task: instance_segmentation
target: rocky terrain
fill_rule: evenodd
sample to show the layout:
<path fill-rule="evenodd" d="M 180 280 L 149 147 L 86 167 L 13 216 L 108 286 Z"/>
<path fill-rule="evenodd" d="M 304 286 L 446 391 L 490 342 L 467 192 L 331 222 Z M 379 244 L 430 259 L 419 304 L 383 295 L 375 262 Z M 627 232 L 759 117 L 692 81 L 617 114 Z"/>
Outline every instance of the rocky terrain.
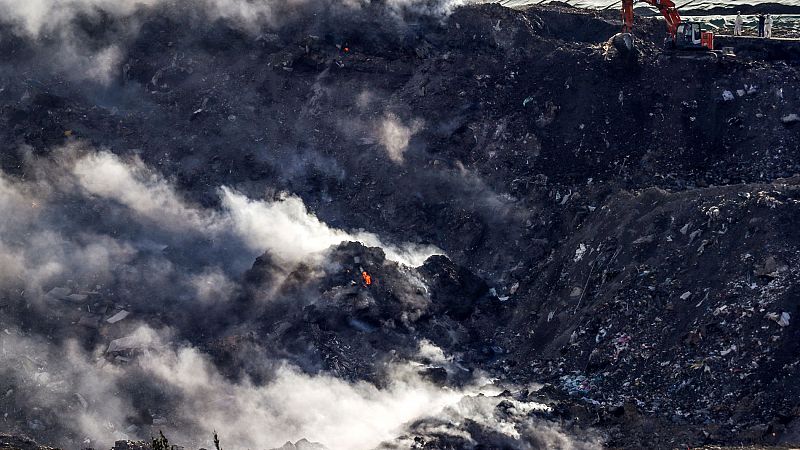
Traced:
<path fill-rule="evenodd" d="M 553 5 L 517 10 L 494 4 L 448 8 L 437 2 L 375 2 L 354 8 L 331 1 L 284 8 L 257 22 L 164 2 L 118 14 L 92 9 L 71 16 L 63 33 L 30 32 L 11 20 L 0 24 L 0 170 L 0 203 L 9 216 L 0 223 L 2 268 L 27 267 L 0 277 L 0 327 L 4 330 L 0 371 L 0 431 L 67 448 L 109 446 L 171 432 L 183 446 L 210 446 L 204 405 L 231 417 L 226 403 L 196 400 L 220 390 L 178 383 L 186 363 L 178 349 L 163 369 L 153 366 L 165 348 L 190 348 L 209 362 L 188 374 L 229 388 L 275 385 L 287 363 L 301 374 L 390 390 L 397 365 L 409 364 L 426 387 L 465 394 L 458 403 L 430 410 L 379 441 L 379 448 L 690 448 L 706 445 L 787 445 L 800 443 L 799 266 L 800 172 L 800 100 L 798 60 L 793 54 L 744 52 L 735 58 L 698 58 L 662 51 L 663 22 L 637 18 L 637 51 L 625 54 L 606 41 L 621 28 L 617 14 Z M 222 444 L 280 446 L 251 437 L 245 424 L 242 431 L 219 429 Z M 311 448 L 314 436 L 294 435 L 286 448 Z M 2 438 L 0 448 L 30 448 L 26 440 Z M 477 381 L 492 380 L 493 390 L 474 392 Z M 41 243 L 52 234 L 75 245 Z M 326 448 L 348 448 L 343 442 L 321 442 Z M 285 235 L 302 218 L 302 233 Z M 77 382 L 75 375 L 88 373 L 92 382 Z"/>

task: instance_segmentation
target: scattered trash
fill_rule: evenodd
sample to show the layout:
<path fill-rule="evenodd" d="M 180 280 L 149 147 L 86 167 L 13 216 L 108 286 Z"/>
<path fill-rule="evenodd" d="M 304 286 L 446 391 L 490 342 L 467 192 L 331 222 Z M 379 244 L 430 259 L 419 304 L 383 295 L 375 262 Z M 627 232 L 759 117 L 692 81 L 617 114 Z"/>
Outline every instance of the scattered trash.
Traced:
<path fill-rule="evenodd" d="M 109 353 L 114 353 L 131 351 L 144 349 L 149 345 L 149 341 L 136 334 L 113 340 L 109 344 L 108 348 L 105 352 Z"/>
<path fill-rule="evenodd" d="M 112 316 L 107 319 L 106 320 L 107 323 L 114 324 L 123 320 L 129 316 L 130 312 L 125 310 L 121 310 Z"/>
<path fill-rule="evenodd" d="M 724 101 L 732 101 L 735 99 L 734 95 L 731 91 L 727 90 L 726 90 L 722 92 L 722 97 Z"/>
<path fill-rule="evenodd" d="M 791 318 L 789 312 L 783 312 L 779 315 L 778 313 L 767 313 L 765 317 L 776 322 L 779 326 L 784 327 L 788 326 Z"/>
<path fill-rule="evenodd" d="M 581 243 L 576 250 L 574 255 L 573 262 L 577 262 L 581 260 L 586 252 L 587 248 L 583 243 Z"/>
<path fill-rule="evenodd" d="M 720 355 L 722 356 L 726 356 L 732 352 L 734 352 L 737 350 L 737 346 L 735 345 L 731 345 L 730 347 L 724 350 L 720 351 Z"/>
<path fill-rule="evenodd" d="M 593 391 L 598 389 L 597 383 L 602 379 L 598 376 L 591 378 L 581 374 L 575 374 L 573 375 L 565 375 L 560 378 L 563 387 L 568 394 L 574 396 L 583 396 L 588 395 Z"/>
<path fill-rule="evenodd" d="M 619 356 L 622 351 L 627 350 L 632 339 L 630 335 L 624 333 L 619 335 L 613 340 L 613 344 L 615 348 L 614 360 L 616 360 Z"/>
<path fill-rule="evenodd" d="M 800 117 L 797 113 L 792 113 L 782 117 L 781 120 L 784 124 L 789 124 L 793 123 L 800 122 Z"/>

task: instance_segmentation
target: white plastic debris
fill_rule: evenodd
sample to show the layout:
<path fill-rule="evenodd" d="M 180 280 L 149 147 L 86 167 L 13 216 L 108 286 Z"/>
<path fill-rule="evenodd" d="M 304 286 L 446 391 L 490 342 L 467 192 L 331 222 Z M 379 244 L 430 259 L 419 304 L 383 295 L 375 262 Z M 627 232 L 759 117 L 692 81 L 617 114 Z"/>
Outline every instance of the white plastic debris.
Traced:
<path fill-rule="evenodd" d="M 740 97 L 744 97 L 742 96 L 746 95 L 746 91 L 742 89 L 740 89 L 736 91 L 736 94 Z"/>
<path fill-rule="evenodd" d="M 107 323 L 114 324 L 123 320 L 129 316 L 131 312 L 124 310 L 122 310 L 110 317 L 106 320 Z"/>
<path fill-rule="evenodd" d="M 788 326 L 790 322 L 790 314 L 787 312 L 783 312 L 779 315 L 778 313 L 770 312 L 765 315 L 765 318 L 775 321 L 779 326 L 784 327 Z"/>
<path fill-rule="evenodd" d="M 148 340 L 142 336 L 134 334 L 132 335 L 117 339 L 110 342 L 106 353 L 111 353 L 135 350 L 142 349 L 148 346 L 149 344 Z"/>
<path fill-rule="evenodd" d="M 685 291 L 680 297 L 681 300 L 685 300 L 689 298 L 692 294 L 691 291 Z"/>
<path fill-rule="evenodd" d="M 724 101 L 732 101 L 735 99 L 734 95 L 731 91 L 727 90 L 726 90 L 722 92 L 722 97 Z"/>
<path fill-rule="evenodd" d="M 792 113 L 782 117 L 781 121 L 785 124 L 800 122 L 800 117 L 797 113 Z"/>
<path fill-rule="evenodd" d="M 587 249 L 587 248 L 582 242 L 578 247 L 575 252 L 575 255 L 573 261 L 576 262 L 580 261 L 583 257 Z"/>

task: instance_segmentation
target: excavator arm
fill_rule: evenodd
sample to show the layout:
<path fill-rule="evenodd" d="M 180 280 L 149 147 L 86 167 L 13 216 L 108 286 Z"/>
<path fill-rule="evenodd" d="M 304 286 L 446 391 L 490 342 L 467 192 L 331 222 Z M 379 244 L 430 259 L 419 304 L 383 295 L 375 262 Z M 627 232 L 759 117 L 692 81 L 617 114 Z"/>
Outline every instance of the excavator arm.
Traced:
<path fill-rule="evenodd" d="M 671 48 L 676 48 L 680 50 L 699 50 L 714 51 L 714 33 L 709 31 L 703 31 L 701 23 L 688 21 L 684 23 L 673 0 L 622 0 L 623 33 L 632 33 L 634 16 L 633 5 L 637 1 L 649 4 L 657 8 L 665 18 L 669 38 L 664 42 Z"/>
<path fill-rule="evenodd" d="M 670 37 L 674 39 L 676 35 L 678 27 L 681 22 L 681 18 L 675 4 L 672 0 L 637 0 L 651 5 L 657 8 L 665 18 Z M 623 32 L 632 32 L 634 15 L 633 10 L 634 0 L 622 0 Z"/>

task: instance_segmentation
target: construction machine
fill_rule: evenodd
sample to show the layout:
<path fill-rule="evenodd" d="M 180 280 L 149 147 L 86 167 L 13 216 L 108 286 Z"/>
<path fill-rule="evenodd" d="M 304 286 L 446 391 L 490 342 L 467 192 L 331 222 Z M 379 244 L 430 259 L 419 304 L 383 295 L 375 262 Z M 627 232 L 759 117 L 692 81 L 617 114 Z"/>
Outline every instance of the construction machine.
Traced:
<path fill-rule="evenodd" d="M 673 0 L 622 0 L 623 33 L 628 33 L 632 31 L 634 16 L 633 6 L 635 1 L 639 1 L 654 6 L 659 10 L 666 20 L 668 35 L 665 41 L 667 48 L 681 50 L 691 50 L 714 51 L 714 33 L 702 30 L 702 23 L 683 21 Z"/>

